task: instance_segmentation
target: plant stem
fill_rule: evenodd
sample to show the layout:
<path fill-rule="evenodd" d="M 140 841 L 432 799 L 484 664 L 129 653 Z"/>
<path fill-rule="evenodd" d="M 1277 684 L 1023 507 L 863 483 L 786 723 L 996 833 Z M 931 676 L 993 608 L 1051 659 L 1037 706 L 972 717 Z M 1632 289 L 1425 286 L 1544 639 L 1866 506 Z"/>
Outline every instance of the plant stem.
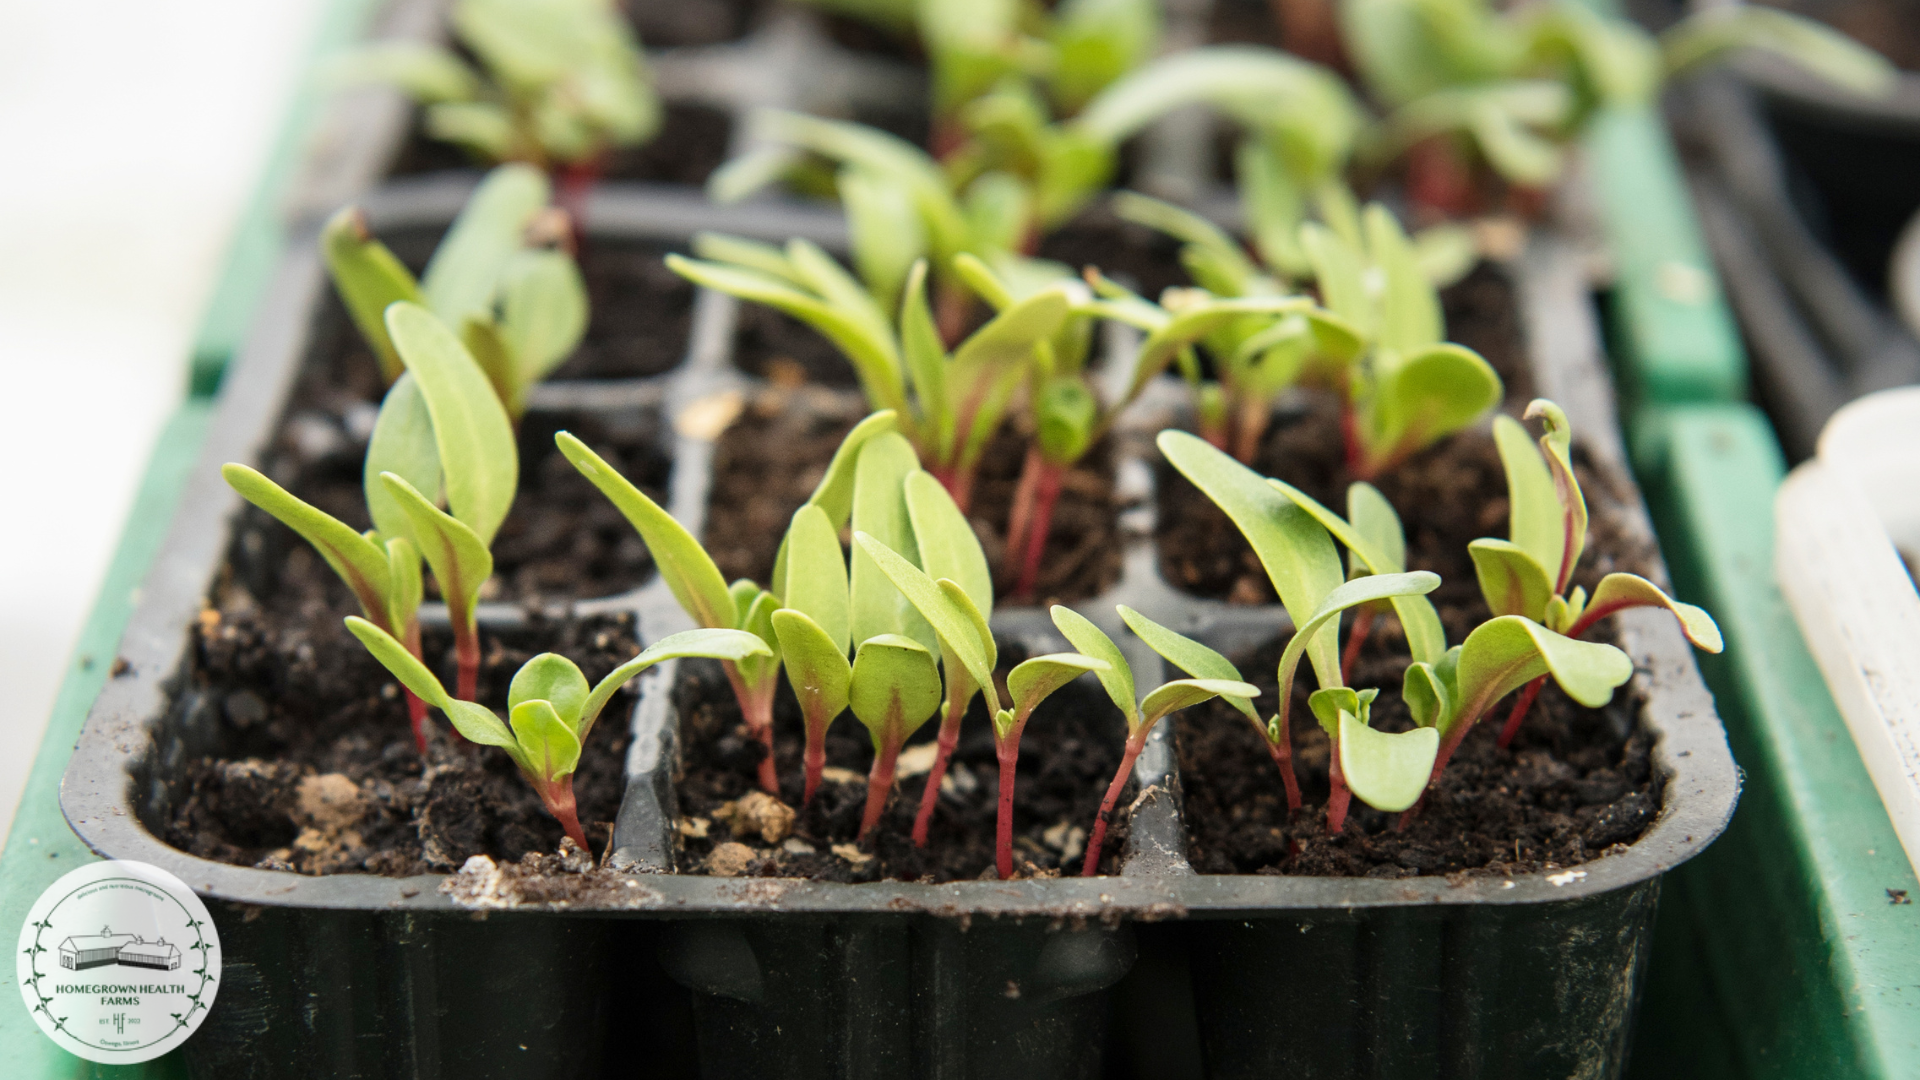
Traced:
<path fill-rule="evenodd" d="M 1032 524 L 1038 478 L 1045 462 L 1037 444 L 1028 449 L 1011 505 L 1003 555 L 1010 570 L 1018 566 L 1020 553 L 1024 551 L 1025 541 Z"/>
<path fill-rule="evenodd" d="M 1518 698 L 1497 740 L 1497 746 L 1502 749 L 1507 749 L 1542 688 L 1547 676 L 1542 675 L 1527 685 Z"/>
<path fill-rule="evenodd" d="M 1021 598 L 1031 597 L 1035 589 L 1051 526 L 1051 521 L 1060 491 L 1065 470 L 1065 465 L 1049 461 L 1043 463 L 1037 484 L 1035 506 L 1015 595 Z"/>
<path fill-rule="evenodd" d="M 777 681 L 772 672 L 768 673 L 759 686 L 749 687 L 733 661 L 721 661 L 733 687 L 744 721 L 750 733 L 763 744 L 765 753 L 759 765 L 759 784 L 764 791 L 777 797 L 779 793 L 777 775 L 775 769 L 772 724 L 773 694 Z"/>
<path fill-rule="evenodd" d="M 563 165 L 558 169 L 557 203 L 569 216 L 573 243 L 577 251 L 584 239 L 587 204 L 591 193 L 604 171 L 604 153 L 598 153 L 585 160 Z"/>
<path fill-rule="evenodd" d="M 1331 788 L 1327 809 L 1327 830 L 1330 835 L 1338 835 L 1343 831 L 1352 793 L 1345 782 L 1339 754 L 1339 741 L 1336 737 L 1332 742 L 1330 750 L 1330 780 Z"/>
<path fill-rule="evenodd" d="M 1375 610 L 1373 604 L 1363 604 L 1358 610 L 1349 633 L 1349 639 L 1341 661 L 1342 681 L 1351 684 L 1353 668 L 1366 641 L 1370 635 L 1375 617 Z"/>
<path fill-rule="evenodd" d="M 816 707 L 805 717 L 804 790 L 802 805 L 803 810 L 809 806 L 816 793 L 824 767 L 825 748 L 824 744 L 825 734 L 831 718 L 816 715 L 820 710 Z"/>
<path fill-rule="evenodd" d="M 1095 876 L 1098 870 L 1108 824 L 1109 817 L 1143 747 L 1149 729 L 1144 724 L 1128 738 L 1121 763 L 1104 797 L 1089 839 L 1082 871 L 1082 877 Z"/>
<path fill-rule="evenodd" d="M 1268 738 L 1268 732 L 1255 721 L 1254 725 L 1267 746 L 1271 757 L 1280 772 L 1286 792 L 1289 812 L 1298 810 L 1301 805 L 1301 796 L 1297 778 L 1291 762 L 1292 753 L 1290 731 L 1282 731 L 1280 740 L 1276 742 Z"/>
<path fill-rule="evenodd" d="M 869 776 L 867 802 L 857 840 L 864 841 L 883 815 L 893 786 L 897 760 L 905 736 L 896 725 L 890 725 L 879 746 Z"/>
<path fill-rule="evenodd" d="M 912 833 L 913 842 L 916 847 L 926 848 L 931 818 L 938 800 L 939 790 L 958 740 L 966 703 L 973 691 L 970 687 L 963 687 L 961 680 L 950 674 L 947 680 L 949 694 L 937 739 L 937 752 L 924 789 Z M 964 688 L 966 693 L 959 701 L 954 700 Z"/>
<path fill-rule="evenodd" d="M 965 335 L 966 323 L 970 312 L 971 298 L 964 289 L 952 283 L 936 279 L 934 300 L 936 325 L 944 346 L 951 350 Z"/>
<path fill-rule="evenodd" d="M 1474 186 L 1473 169 L 1452 137 L 1447 135 L 1434 135 L 1415 144 L 1407 150 L 1407 195 L 1417 206 L 1436 210 L 1449 219 L 1463 219 L 1478 210 L 1479 198 Z"/>
<path fill-rule="evenodd" d="M 427 753 L 426 727 L 428 715 L 427 704 L 403 685 L 411 729 L 418 752 L 424 759 Z M 409 620 L 402 636 L 403 643 L 414 659 L 423 661 L 419 625 L 417 617 Z M 455 739 L 462 738 L 455 730 Z"/>
<path fill-rule="evenodd" d="M 1360 444 L 1358 436 L 1356 412 L 1351 401 L 1343 402 L 1340 423 L 1345 462 L 1350 476 L 1356 479 L 1368 479 L 1372 474 L 1366 469 L 1365 454 Z"/>
<path fill-rule="evenodd" d="M 466 701 L 477 700 L 477 680 L 481 657 L 477 626 L 477 622 L 470 611 L 466 619 L 455 619 L 453 624 L 457 670 L 457 698 Z"/>
<path fill-rule="evenodd" d="M 1012 835 L 1015 783 L 1020 739 L 1029 714 L 1024 710 L 1015 717 L 1004 738 L 996 730 L 996 753 L 999 764 L 999 788 L 996 827 L 996 868 L 1000 881 L 1010 880 L 1013 876 Z"/>
<path fill-rule="evenodd" d="M 547 782 L 528 777 L 540 795 L 546 808 L 562 825 L 567 835 L 586 852 L 592 852 L 578 819 L 576 803 L 570 774 L 553 781 Z"/>
<path fill-rule="evenodd" d="M 1235 444 L 1232 450 L 1233 456 L 1243 464 L 1252 465 L 1258 453 L 1271 413 L 1267 400 L 1256 397 L 1242 402 L 1235 428 Z"/>

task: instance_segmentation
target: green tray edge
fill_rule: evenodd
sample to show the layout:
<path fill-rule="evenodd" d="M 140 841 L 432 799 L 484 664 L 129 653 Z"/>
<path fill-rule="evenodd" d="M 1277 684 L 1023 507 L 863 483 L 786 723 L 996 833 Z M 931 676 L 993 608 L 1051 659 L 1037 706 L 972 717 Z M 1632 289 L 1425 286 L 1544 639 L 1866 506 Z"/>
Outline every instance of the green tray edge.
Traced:
<path fill-rule="evenodd" d="M 70 869 L 96 858 L 72 833 L 59 809 L 59 784 L 88 711 L 106 678 L 140 586 L 161 544 L 208 427 L 222 372 L 244 335 L 287 238 L 278 210 L 302 160 L 327 96 L 311 76 L 317 60 L 360 37 L 382 0 L 329 0 L 315 18 L 301 77 L 252 193 L 237 222 L 209 303 L 194 337 L 187 365 L 189 397 L 167 421 L 156 443 L 100 591 L 87 618 L 56 698 L 0 859 L 0 933 L 12 938 L 41 891 Z M 0 975 L 0 1038 L 10 1077 L 32 1080 L 79 1078 L 170 1080 L 187 1075 L 179 1051 L 140 1065 L 100 1065 L 66 1053 L 39 1032 L 19 995 L 15 968 L 10 964 Z"/>

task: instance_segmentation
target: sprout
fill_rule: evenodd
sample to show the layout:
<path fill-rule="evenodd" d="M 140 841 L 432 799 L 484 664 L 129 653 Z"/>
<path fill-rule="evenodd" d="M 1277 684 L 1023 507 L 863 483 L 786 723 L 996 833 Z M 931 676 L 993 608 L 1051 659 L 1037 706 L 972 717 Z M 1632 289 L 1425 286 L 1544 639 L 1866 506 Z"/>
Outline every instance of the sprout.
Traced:
<path fill-rule="evenodd" d="M 307 539 L 354 593 L 368 622 L 420 652 L 417 610 L 423 593 L 419 560 L 424 556 L 447 604 L 455 640 L 458 693 L 470 699 L 475 692 L 480 655 L 475 604 L 493 565 L 488 547 L 514 498 L 518 475 L 517 452 L 508 418 L 477 364 L 450 331 L 422 306 L 402 300 L 386 309 L 384 327 L 407 370 L 389 391 L 378 416 L 367 453 L 364 488 L 374 528 L 364 535 L 289 493 L 256 470 L 232 462 L 223 467 L 223 476 L 236 491 Z M 417 747 L 425 751 L 424 708 L 412 697 L 409 706 Z M 442 491 L 450 513 L 438 507 Z"/>
<path fill-rule="evenodd" d="M 424 105 L 427 134 L 460 145 L 484 161 L 528 163 L 546 169 L 566 166 L 592 174 L 608 149 L 641 145 L 658 131 L 662 111 L 647 77 L 645 60 L 629 26 L 613 0 L 460 0 L 452 7 L 452 24 L 460 45 L 480 61 L 480 72 L 447 47 L 409 42 L 378 42 L 352 51 L 334 61 L 332 76 L 341 83 L 389 83 L 397 86 Z"/>
<path fill-rule="evenodd" d="M 1527 407 L 1526 419 L 1542 419 L 1544 431 L 1536 447 L 1522 424 L 1504 415 L 1495 419 L 1494 432 L 1507 480 L 1509 496 L 1509 540 L 1479 539 L 1469 545 L 1483 595 L 1494 615 L 1523 617 L 1571 638 L 1580 638 L 1602 618 L 1632 607 L 1662 607 L 1675 613 L 1686 636 L 1698 648 L 1717 654 L 1724 644 L 1714 619 L 1701 608 L 1673 600 L 1649 580 L 1626 572 L 1609 573 L 1598 583 L 1591 598 L 1578 586 L 1569 591 L 1573 572 L 1587 541 L 1588 513 L 1570 458 L 1571 432 L 1562 409 L 1550 401 L 1538 398 Z M 1545 675 L 1527 683 L 1497 740 L 1502 748 L 1511 742 L 1543 685 Z"/>
<path fill-rule="evenodd" d="M 1769 50 L 1838 85 L 1863 94 L 1886 94 L 1893 84 L 1893 69 L 1884 59 L 1818 24 L 1778 11 L 1744 5 L 1700 11 L 1654 39 L 1627 19 L 1608 17 L 1577 3 L 1546 3 L 1497 8 L 1486 0 L 1342 0 L 1340 13 L 1346 46 L 1365 87 L 1389 115 L 1366 137 L 1359 157 L 1378 165 L 1413 148 L 1430 148 L 1415 157 L 1410 192 L 1416 200 L 1455 213 L 1467 210 L 1475 199 L 1460 152 L 1469 148 L 1509 182 L 1528 188 L 1544 187 L 1558 177 L 1569 145 L 1601 107 L 1640 104 L 1653 96 L 1663 81 L 1748 47 Z"/>
<path fill-rule="evenodd" d="M 737 630 L 691 630 L 663 639 L 615 669 L 591 689 L 577 666 L 564 656 L 546 652 L 530 659 L 512 678 L 508 698 L 509 721 L 504 724 L 494 712 L 467 697 L 450 696 L 436 677 L 403 645 L 375 623 L 349 615 L 345 625 L 412 694 L 442 710 L 459 733 L 474 743 L 503 747 L 569 837 L 584 850 L 591 850 L 578 820 L 572 778 L 591 729 L 611 697 L 630 680 L 664 659 L 706 657 L 736 663 L 771 652 L 757 636 Z"/>
<path fill-rule="evenodd" d="M 1153 727 L 1170 714 L 1220 695 L 1239 706 L 1249 708 L 1259 689 L 1240 680 L 1238 671 L 1219 653 L 1155 623 L 1124 605 L 1117 608 L 1125 621 L 1155 652 L 1198 678 L 1169 681 L 1146 694 L 1137 704 L 1134 675 L 1122 652 L 1107 635 L 1087 619 L 1064 606 L 1051 608 L 1052 621 L 1078 652 L 1105 662 L 1107 669 L 1095 673 L 1127 722 L 1128 736 L 1120 764 L 1102 802 L 1088 842 L 1082 877 L 1097 874 L 1110 814 Z"/>
<path fill-rule="evenodd" d="M 378 359 L 386 382 L 398 380 L 406 366 L 385 325 L 386 309 L 399 300 L 424 305 L 459 334 L 514 420 L 524 414 L 528 391 L 573 352 L 584 334 L 589 316 L 586 288 L 571 253 L 553 246 L 567 237 L 566 214 L 549 207 L 549 183 L 539 172 L 522 164 L 495 168 L 478 187 L 442 241 L 419 282 L 381 242 L 369 234 L 363 215 L 352 206 L 337 213 L 322 230 L 321 245 L 332 279 L 357 327 Z"/>

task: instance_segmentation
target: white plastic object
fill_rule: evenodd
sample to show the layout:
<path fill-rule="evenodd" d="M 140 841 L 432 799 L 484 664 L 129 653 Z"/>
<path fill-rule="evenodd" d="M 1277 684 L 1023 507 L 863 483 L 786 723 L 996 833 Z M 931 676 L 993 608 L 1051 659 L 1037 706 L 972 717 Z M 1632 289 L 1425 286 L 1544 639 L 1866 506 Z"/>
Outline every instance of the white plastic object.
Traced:
<path fill-rule="evenodd" d="M 1920 596 L 1902 559 L 1903 552 L 1920 564 L 1920 386 L 1879 392 L 1837 410 L 1822 433 L 1816 458 L 1793 470 L 1776 496 L 1776 571 L 1779 583 L 1854 740 L 1911 863 L 1920 871 Z"/>

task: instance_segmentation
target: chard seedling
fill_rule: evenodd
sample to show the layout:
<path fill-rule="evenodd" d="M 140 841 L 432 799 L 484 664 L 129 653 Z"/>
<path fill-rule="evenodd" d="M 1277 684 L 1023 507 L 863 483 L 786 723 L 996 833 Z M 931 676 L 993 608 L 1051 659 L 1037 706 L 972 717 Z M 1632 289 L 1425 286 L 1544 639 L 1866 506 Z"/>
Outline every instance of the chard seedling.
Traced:
<path fill-rule="evenodd" d="M 569 234 L 565 213 L 549 206 L 550 185 L 542 173 L 521 164 L 495 168 L 477 187 L 418 280 L 367 228 L 364 215 L 352 206 L 337 213 L 322 230 L 321 247 L 336 289 L 390 384 L 401 376 L 405 365 L 386 328 L 385 315 L 391 304 L 402 301 L 423 305 L 458 332 L 509 413 L 516 421 L 525 411 L 528 391 L 574 351 L 587 329 L 588 301 L 584 281 L 566 242 Z"/>
<path fill-rule="evenodd" d="M 670 514 L 568 431 L 556 433 L 556 443 L 564 456 L 622 512 L 649 549 L 657 569 L 688 617 L 703 628 L 750 630 L 775 650 L 779 644 L 773 619 L 787 585 L 786 565 L 797 553 L 817 568 L 822 534 L 835 537 L 855 510 L 856 466 L 868 441 L 891 433 L 895 417 L 883 411 L 865 419 L 847 435 L 808 504 L 797 513 L 782 544 L 770 589 L 744 578 L 729 585 L 704 547 Z M 779 795 L 773 755 L 773 700 L 781 665 L 779 652 L 767 656 L 722 661 L 746 725 L 765 750 L 759 768 L 759 783 L 770 794 Z M 796 579 L 798 609 L 818 622 L 837 627 L 842 617 L 834 614 L 838 600 L 830 581 Z M 818 779 L 816 733 L 821 739 L 832 714 L 820 717 L 809 713 L 809 797 Z M 907 468 L 912 467 L 911 449 L 906 449 Z"/>
<path fill-rule="evenodd" d="M 1343 826 L 1350 793 L 1379 808 L 1397 810 L 1412 804 L 1424 783 L 1415 782 L 1406 796 L 1411 761 L 1423 778 L 1438 740 L 1434 734 L 1378 732 L 1366 726 L 1372 697 L 1346 689 L 1340 660 L 1339 615 L 1350 609 L 1383 602 L 1391 604 L 1401 621 L 1415 659 L 1443 660 L 1446 646 L 1438 616 L 1425 596 L 1440 584 L 1436 574 L 1398 570 L 1402 558 L 1375 522 L 1362 529 L 1280 482 L 1264 479 L 1201 439 L 1180 431 L 1165 431 L 1156 440 L 1164 456 L 1235 523 L 1260 560 L 1296 629 L 1280 660 L 1278 713 L 1263 725 L 1253 707 L 1233 701 L 1261 733 L 1284 783 L 1290 811 L 1300 808 L 1299 784 L 1292 765 L 1290 717 L 1293 684 L 1302 658 L 1310 660 L 1325 698 L 1315 711 L 1333 746 L 1327 829 L 1337 833 Z M 1346 581 L 1333 539 L 1346 546 L 1360 576 Z"/>
<path fill-rule="evenodd" d="M 890 576 L 864 549 L 853 551 L 851 578 L 842 564 L 837 531 L 823 510 L 804 506 L 790 531 L 781 564 L 788 586 L 788 607 L 774 612 L 773 623 L 786 669 L 807 724 L 806 799 L 810 801 L 822 771 L 826 727 L 847 705 L 872 732 L 876 753 L 861 832 L 863 838 L 879 820 L 892 789 L 897 757 L 904 740 L 941 706 L 942 681 L 928 645 L 936 646 L 944 676 L 945 698 L 935 758 L 916 819 L 913 842 L 924 847 L 939 788 L 958 738 L 961 720 L 980 686 L 958 653 L 911 605 Z M 939 482 L 916 466 L 912 448 L 897 435 L 884 435 L 862 450 L 855 470 L 850 518 L 854 529 L 896 552 L 913 551 L 916 569 L 952 584 L 969 612 L 979 613 L 982 628 L 994 602 L 987 562 L 967 520 Z M 984 651 L 990 673 L 994 651 L 991 635 L 982 630 Z M 853 664 L 846 662 L 849 641 L 857 646 Z M 810 525 L 803 531 L 800 518 L 811 510 Z"/>
<path fill-rule="evenodd" d="M 1469 545 L 1482 592 L 1493 615 L 1523 617 L 1571 638 L 1580 638 L 1602 618 L 1633 607 L 1660 607 L 1672 611 L 1690 642 L 1711 654 L 1722 650 L 1722 637 L 1712 617 L 1704 609 L 1674 600 L 1646 578 L 1620 571 L 1603 576 L 1589 599 L 1583 587 L 1570 587 L 1573 573 L 1587 541 L 1588 512 L 1571 460 L 1571 431 L 1561 408 L 1542 398 L 1529 405 L 1525 418 L 1542 420 L 1544 430 L 1536 446 L 1522 424 L 1504 416 L 1495 419 L 1494 434 L 1506 476 L 1509 495 L 1509 540 L 1479 539 Z M 1544 674 L 1525 685 L 1498 739 L 1504 749 L 1513 738 L 1546 680 Z"/>
<path fill-rule="evenodd" d="M 423 590 L 420 560 L 424 555 L 448 608 L 454 636 L 459 693 L 471 699 L 476 686 L 480 655 L 475 607 L 480 589 L 493 570 L 489 545 L 513 500 L 518 477 L 517 451 L 508 417 L 477 364 L 448 329 L 425 308 L 403 300 L 388 307 L 383 327 L 407 369 L 384 400 L 370 441 L 364 469 L 364 488 L 374 528 L 364 534 L 292 495 L 257 471 L 234 462 L 223 466 L 223 476 L 238 493 L 306 538 L 355 594 L 366 620 L 420 652 L 417 612 Z M 424 707 L 412 697 L 409 704 L 417 747 L 425 751 Z M 442 491 L 451 514 L 438 507 Z"/>
<path fill-rule="evenodd" d="M 958 662 L 946 664 L 950 679 L 962 668 L 966 678 L 984 696 L 992 720 L 1000 775 L 996 838 L 996 868 L 1001 881 L 1012 878 L 1012 824 L 1019 741 L 1034 710 L 1045 698 L 1083 673 L 1109 671 L 1106 661 L 1077 654 L 1053 654 L 1032 658 L 1016 666 L 1006 678 L 1012 708 L 1002 707 L 992 676 L 998 655 L 985 617 L 960 583 L 948 578 L 935 579 L 874 536 L 856 530 L 855 543 L 891 581 L 930 626 L 944 655 Z M 930 780 L 924 800 L 933 798 L 938 784 Z"/>
<path fill-rule="evenodd" d="M 1893 69 L 1884 59 L 1819 25 L 1778 10 L 1742 4 L 1701 11 L 1654 38 L 1626 19 L 1602 15 L 1584 4 L 1555 2 L 1502 7 L 1485 0 L 1342 0 L 1340 14 L 1347 50 L 1370 96 L 1389 113 L 1370 134 L 1359 156 L 1375 165 L 1413 149 L 1410 195 L 1424 204 L 1455 214 L 1472 209 L 1478 198 L 1472 174 L 1476 157 L 1515 186 L 1540 189 L 1558 177 L 1567 147 L 1601 107 L 1639 104 L 1651 98 L 1662 82 L 1748 47 L 1771 51 L 1836 84 L 1864 94 L 1885 93 L 1893 84 Z"/>
<path fill-rule="evenodd" d="M 514 675 L 508 692 L 508 722 L 468 697 L 454 698 L 410 650 L 377 624 L 349 615 L 345 625 L 411 693 L 442 711 L 460 734 L 473 743 L 504 748 L 569 837 L 585 851 L 591 850 L 578 818 L 572 779 L 591 729 L 614 694 L 629 681 L 653 665 L 672 658 L 705 657 L 736 663 L 771 652 L 756 635 L 737 630 L 696 629 L 669 636 L 622 664 L 591 688 L 578 666 L 564 656 L 548 652 L 533 657 Z"/>
<path fill-rule="evenodd" d="M 668 255 L 667 266 L 695 283 L 776 308 L 807 323 L 831 340 L 853 365 L 871 405 L 895 412 L 900 431 L 912 442 L 924 467 L 935 475 L 965 510 L 979 458 L 1041 356 L 1051 363 L 1083 364 L 1090 328 L 1073 312 L 1087 300 L 1084 288 L 1068 280 L 1019 297 L 979 261 L 963 256 L 955 261 L 968 284 L 997 303 L 999 313 L 950 352 L 942 345 L 927 298 L 927 266 L 917 262 L 910 268 L 896 321 L 827 253 L 803 240 L 791 240 L 784 249 L 710 235 L 695 242 L 703 260 Z"/>
<path fill-rule="evenodd" d="M 547 170 L 566 169 L 577 185 L 592 182 L 608 150 L 644 144 L 658 131 L 662 116 L 637 39 L 614 0 L 457 0 L 450 14 L 458 44 L 479 61 L 479 71 L 450 48 L 413 42 L 375 42 L 337 59 L 333 73 L 340 82 L 394 84 L 425 106 L 425 130 L 432 137 L 459 145 L 488 162 L 524 162 Z"/>
<path fill-rule="evenodd" d="M 1250 707 L 1259 689 L 1240 680 L 1238 672 L 1226 658 L 1210 648 L 1167 629 L 1122 605 L 1117 609 L 1130 628 L 1157 653 L 1197 678 L 1168 681 L 1136 701 L 1136 685 L 1131 666 L 1115 643 L 1091 621 L 1064 606 L 1055 605 L 1050 613 L 1055 625 L 1079 653 L 1104 661 L 1109 668 L 1095 673 L 1128 724 L 1128 736 L 1121 761 L 1105 795 L 1090 834 L 1081 876 L 1097 874 L 1109 818 L 1139 755 L 1153 729 L 1170 714 L 1222 695 L 1239 707 Z"/>

